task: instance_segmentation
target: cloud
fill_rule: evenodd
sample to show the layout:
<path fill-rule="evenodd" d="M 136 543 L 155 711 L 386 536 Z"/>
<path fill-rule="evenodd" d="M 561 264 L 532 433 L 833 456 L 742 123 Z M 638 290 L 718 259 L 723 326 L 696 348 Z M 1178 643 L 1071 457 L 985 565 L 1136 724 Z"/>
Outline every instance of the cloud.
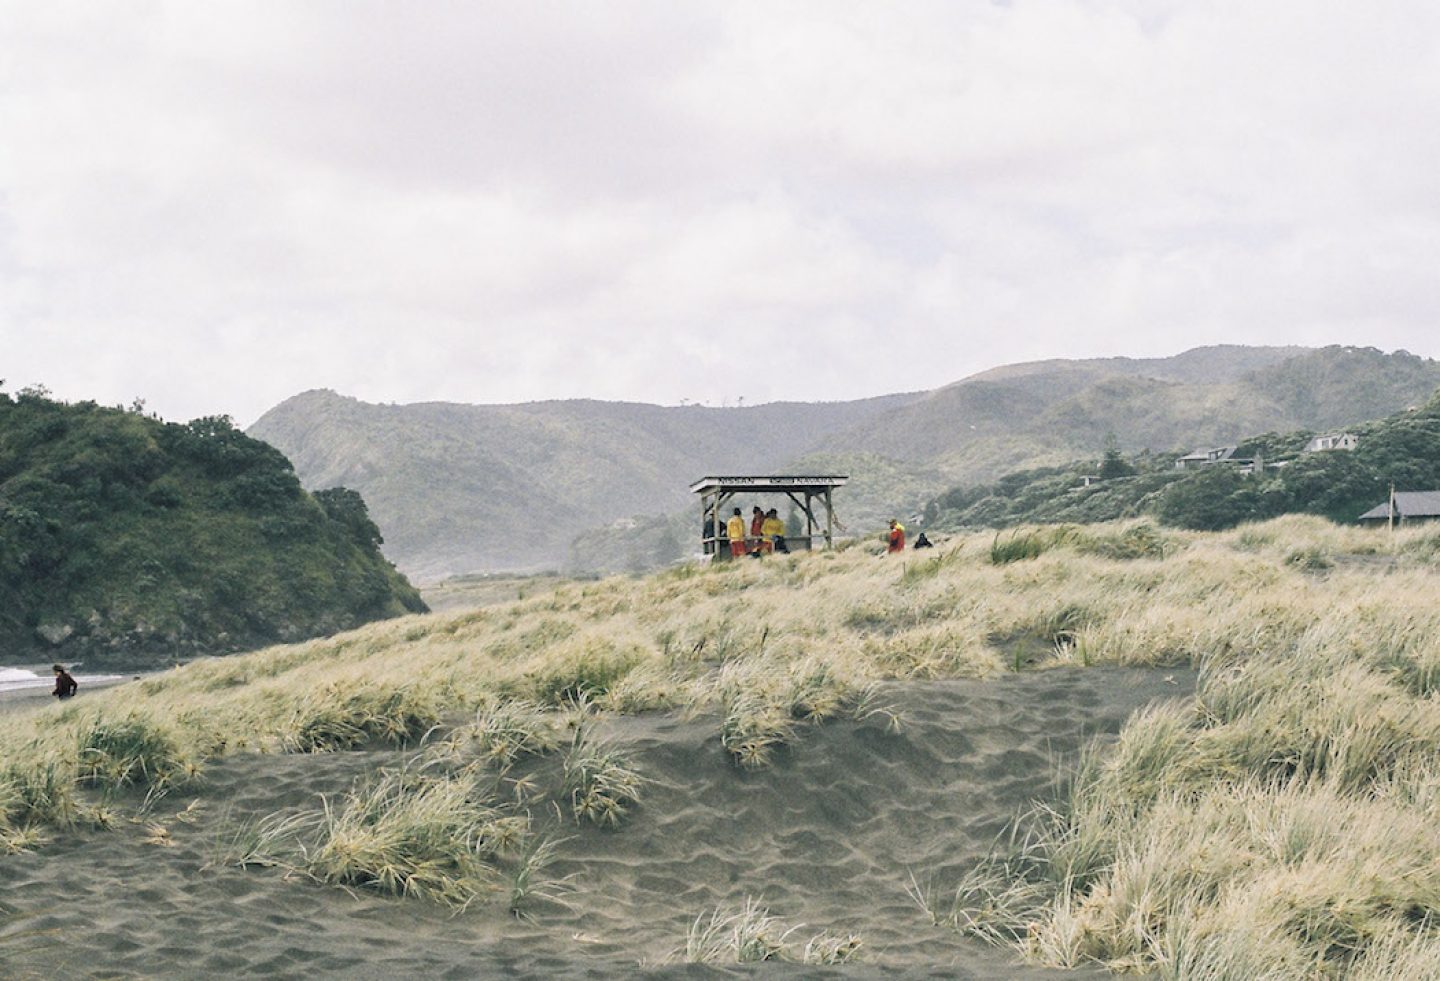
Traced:
<path fill-rule="evenodd" d="M 1363 343 L 1440 355 L 1433 326 L 1440 299 L 1429 264 L 1440 230 L 1432 173 L 1440 151 L 1440 8 L 1416 2 L 1177 3 L 1166 0 L 1016 0 L 1012 3 L 590 4 L 9 4 L 0 23 L 0 132 L 0 373 L 12 386 L 43 381 L 65 397 L 117 402 L 140 396 L 171 418 L 229 411 L 245 423 L 295 391 L 325 385 L 366 399 L 500 401 L 581 396 L 658 401 L 847 398 L 940 385 L 991 365 L 1041 356 L 1165 355 L 1199 343 Z"/>

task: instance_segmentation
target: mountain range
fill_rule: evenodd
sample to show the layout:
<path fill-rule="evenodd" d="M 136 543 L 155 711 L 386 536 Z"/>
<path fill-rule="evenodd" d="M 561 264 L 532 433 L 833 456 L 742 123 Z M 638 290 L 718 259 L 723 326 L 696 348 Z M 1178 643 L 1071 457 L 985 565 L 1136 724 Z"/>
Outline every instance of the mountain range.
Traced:
<path fill-rule="evenodd" d="M 272 408 L 247 431 L 287 454 L 306 488 L 347 487 L 361 492 L 386 539 L 385 552 L 405 573 L 428 580 L 464 572 L 633 568 L 664 559 L 651 540 L 697 522 L 687 484 L 705 474 L 759 472 L 849 472 L 853 477 L 836 502 L 850 531 L 866 533 L 890 514 L 908 514 L 948 487 L 988 481 L 1013 470 L 1098 457 L 1108 441 L 1127 452 L 1185 450 L 1279 430 L 1322 430 L 1380 417 L 1425 401 L 1440 387 L 1440 363 L 1400 351 L 1388 354 L 1375 349 L 1217 346 L 1157 359 L 1052 360 L 997 367 L 932 391 L 830 403 L 777 403 L 729 408 L 573 400 L 501 405 L 438 403 L 376 406 L 326 390 L 307 391 Z"/>

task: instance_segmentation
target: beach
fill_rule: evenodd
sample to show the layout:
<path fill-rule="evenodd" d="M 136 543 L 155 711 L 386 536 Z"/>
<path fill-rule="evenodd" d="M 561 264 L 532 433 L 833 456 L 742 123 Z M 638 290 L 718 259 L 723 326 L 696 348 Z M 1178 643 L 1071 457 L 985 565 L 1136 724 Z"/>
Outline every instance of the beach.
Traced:
<path fill-rule="evenodd" d="M 1185 698 L 1194 686 L 1194 673 L 1174 669 L 1050 669 L 994 679 L 891 683 L 881 694 L 902 712 L 898 731 L 882 716 L 817 725 L 760 771 L 736 767 L 716 737 L 716 720 L 667 712 L 607 718 L 604 736 L 629 751 L 646 779 L 641 802 L 617 829 L 557 822 L 558 858 L 548 874 L 568 884 L 562 903 L 542 903 L 519 919 L 500 900 L 478 903 L 459 913 L 430 902 L 326 885 L 284 870 L 209 866 L 226 834 L 246 819 L 305 808 L 343 795 L 358 779 L 414 755 L 407 749 L 283 755 L 237 751 L 212 762 L 201 781 L 146 803 L 138 792 L 117 801 L 114 827 L 60 832 L 46 846 L 0 861 L 0 896 L 9 918 L 0 921 L 0 951 L 9 977 L 90 978 L 240 976 L 287 977 L 715 977 L 756 972 L 779 977 L 1045 978 L 1057 976 L 931 923 L 909 893 L 916 888 L 944 890 L 985 852 L 1032 800 L 1053 798 L 1056 769 L 1094 738 L 1115 734 L 1131 712 L 1157 699 Z M 676 962 L 690 924 L 717 909 L 738 907 L 750 898 L 803 937 L 822 932 L 860 937 L 861 957 L 842 966 L 771 964 L 718 968 Z M 44 695 L 11 692 L 0 698 L 6 710 L 44 709 Z M 1066 976 L 1097 977 L 1104 972 L 1088 968 Z"/>
<path fill-rule="evenodd" d="M 52 694 L 54 679 L 46 666 L 36 665 L 25 665 L 13 667 L 0 667 L 0 716 L 31 709 L 54 700 Z M 111 687 L 136 679 L 140 675 L 104 674 L 80 674 L 74 675 L 78 685 L 77 698 L 88 692 Z"/>

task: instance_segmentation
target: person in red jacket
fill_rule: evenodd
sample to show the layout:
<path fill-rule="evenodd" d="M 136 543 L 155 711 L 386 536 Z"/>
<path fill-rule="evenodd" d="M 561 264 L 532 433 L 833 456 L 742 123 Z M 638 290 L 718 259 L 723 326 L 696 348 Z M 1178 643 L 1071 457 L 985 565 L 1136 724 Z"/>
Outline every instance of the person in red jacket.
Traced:
<path fill-rule="evenodd" d="M 887 552 L 894 553 L 903 551 L 905 544 L 905 528 L 895 519 L 890 519 L 889 526 Z"/>
<path fill-rule="evenodd" d="M 765 513 L 760 507 L 756 506 L 752 508 L 752 515 L 750 525 L 750 537 L 756 542 L 752 554 L 758 555 L 770 551 L 768 542 L 763 535 L 763 526 L 765 518 Z"/>

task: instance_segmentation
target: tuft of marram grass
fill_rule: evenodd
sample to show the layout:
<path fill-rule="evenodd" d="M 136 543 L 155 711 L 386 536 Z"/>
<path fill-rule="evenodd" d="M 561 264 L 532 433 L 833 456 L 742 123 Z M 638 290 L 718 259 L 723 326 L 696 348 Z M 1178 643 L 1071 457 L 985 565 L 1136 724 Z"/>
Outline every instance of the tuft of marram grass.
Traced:
<path fill-rule="evenodd" d="M 503 771 L 507 770 L 521 758 L 548 754 L 558 748 L 560 723 L 555 714 L 526 699 L 503 700 L 495 698 L 478 709 L 473 722 L 453 730 L 447 738 L 452 753 L 459 754 L 472 747 L 488 763 Z"/>
<path fill-rule="evenodd" d="M 461 908 L 498 889 L 501 879 L 490 859 L 503 852 L 521 849 L 529 833 L 529 820 L 484 801 L 473 777 L 467 773 L 436 775 L 410 770 L 386 771 L 356 787 L 342 802 L 326 800 L 319 820 L 315 847 L 304 852 L 303 868 L 322 881 L 369 888 L 386 893 L 424 898 Z"/>
<path fill-rule="evenodd" d="M 78 778 L 82 783 L 111 789 L 135 785 L 163 787 L 195 777 L 199 772 L 199 764 L 189 758 L 176 733 L 167 725 L 144 713 L 130 712 L 118 717 L 97 715 L 80 731 L 77 750 Z"/>
<path fill-rule="evenodd" d="M 834 965 L 858 960 L 863 944 L 861 937 L 853 933 L 834 934 L 822 933 L 812 936 L 797 951 L 790 938 L 802 928 L 798 925 L 787 925 L 753 897 L 747 897 L 739 908 L 721 907 L 698 915 L 688 926 L 684 945 L 675 952 L 674 957 L 687 963 L 720 964 L 788 960 L 817 965 Z"/>
<path fill-rule="evenodd" d="M 541 904 L 554 904 L 565 905 L 567 896 L 573 891 L 573 874 L 557 878 L 548 874 L 549 867 L 556 861 L 558 849 L 565 839 L 535 837 L 516 861 L 508 876 L 508 911 L 517 917 L 527 918 L 534 907 Z"/>
<path fill-rule="evenodd" d="M 283 747 L 292 752 L 323 752 L 353 748 L 373 740 L 400 746 L 418 740 L 440 723 L 441 703 L 429 688 L 418 686 L 400 686 L 364 685 L 352 687 L 333 682 L 302 697 L 281 724 L 279 735 Z"/>
<path fill-rule="evenodd" d="M 564 791 L 568 797 L 574 818 L 578 821 L 585 820 L 597 825 L 616 827 L 631 807 L 639 803 L 643 778 L 627 756 L 613 745 L 595 736 L 589 721 L 582 719 L 575 727 L 571 744 L 563 761 Z"/>

